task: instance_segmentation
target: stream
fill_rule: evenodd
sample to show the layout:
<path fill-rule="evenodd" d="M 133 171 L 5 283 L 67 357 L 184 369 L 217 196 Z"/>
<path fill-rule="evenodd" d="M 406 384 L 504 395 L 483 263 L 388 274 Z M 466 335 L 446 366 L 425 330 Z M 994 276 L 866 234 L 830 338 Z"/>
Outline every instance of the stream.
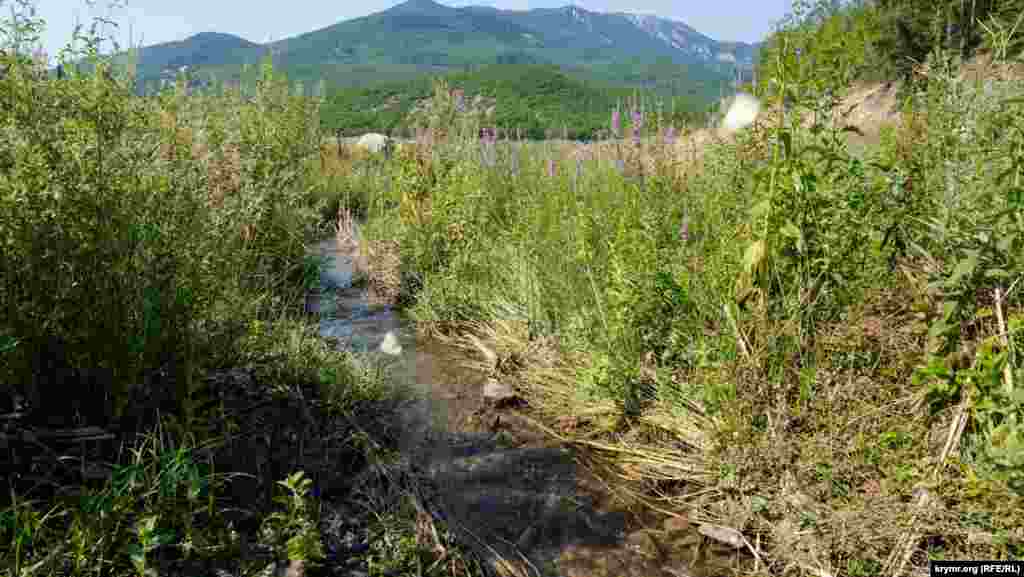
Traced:
<path fill-rule="evenodd" d="M 614 505 L 602 486 L 577 465 L 576 455 L 514 417 L 516 410 L 484 409 L 483 376 L 461 367 L 465 353 L 434 342 L 418 342 L 414 327 L 388 306 L 371 303 L 365 288 L 352 286 L 358 264 L 358 249 L 349 248 L 332 237 L 312 248 L 323 257 L 320 295 L 312 295 L 312 312 L 319 313 L 319 333 L 358 353 L 390 355 L 391 377 L 413 386 L 417 399 L 403 417 L 402 455 L 415 468 L 425 471 L 436 487 L 448 526 L 469 543 L 481 541 L 508 560 L 524 560 L 529 575 L 578 577 L 621 576 L 692 576 L 714 574 L 694 570 L 686 561 L 662 553 L 653 536 L 630 514 Z"/>

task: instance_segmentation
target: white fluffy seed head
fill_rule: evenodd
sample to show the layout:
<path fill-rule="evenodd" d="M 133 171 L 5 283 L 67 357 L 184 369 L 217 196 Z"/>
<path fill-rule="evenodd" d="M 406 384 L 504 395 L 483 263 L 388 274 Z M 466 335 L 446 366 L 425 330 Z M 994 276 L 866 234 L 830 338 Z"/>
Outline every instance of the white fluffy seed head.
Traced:
<path fill-rule="evenodd" d="M 380 346 L 380 350 L 386 354 L 393 356 L 399 356 L 402 352 L 402 348 L 398 341 L 398 340 L 393 331 L 389 331 L 385 336 Z"/>
<path fill-rule="evenodd" d="M 722 123 L 722 129 L 725 133 L 730 134 L 742 129 L 752 124 L 756 119 L 760 111 L 760 103 L 758 99 L 746 93 L 738 93 L 735 97 Z"/>

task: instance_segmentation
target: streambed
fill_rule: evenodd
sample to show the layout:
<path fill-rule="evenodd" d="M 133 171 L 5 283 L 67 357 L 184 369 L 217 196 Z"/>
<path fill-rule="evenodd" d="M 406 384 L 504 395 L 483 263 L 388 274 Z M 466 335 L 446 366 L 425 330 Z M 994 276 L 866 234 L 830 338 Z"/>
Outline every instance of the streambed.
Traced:
<path fill-rule="evenodd" d="M 311 249 L 324 258 L 319 291 L 308 298 L 307 307 L 319 315 L 319 333 L 355 353 L 386 356 L 390 377 L 413 388 L 415 400 L 403 414 L 401 459 L 433 481 L 447 524 L 468 542 L 483 542 L 507 560 L 526 560 L 527 574 L 574 577 L 625 576 L 697 576 L 722 574 L 722 563 L 705 563 L 696 545 L 701 540 L 693 529 L 670 536 L 656 519 L 640 519 L 617 506 L 602 485 L 577 464 L 576 455 L 516 418 L 518 409 L 497 410 L 485 407 L 483 392 L 484 376 L 465 368 L 465 353 L 438 343 L 418 341 L 414 326 L 388 305 L 373 303 L 365 288 L 352 284 L 362 266 L 357 249 L 330 237 Z"/>

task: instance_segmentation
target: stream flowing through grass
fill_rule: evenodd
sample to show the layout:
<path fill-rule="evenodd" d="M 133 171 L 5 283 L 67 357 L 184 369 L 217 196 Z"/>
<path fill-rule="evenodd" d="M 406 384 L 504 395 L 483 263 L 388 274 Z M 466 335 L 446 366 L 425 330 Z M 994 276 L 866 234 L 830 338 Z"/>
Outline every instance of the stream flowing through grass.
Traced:
<path fill-rule="evenodd" d="M 484 401 L 483 384 L 486 376 L 471 368 L 465 351 L 437 341 L 418 339 L 414 325 L 389 305 L 375 303 L 361 280 L 359 251 L 331 237 L 312 248 L 322 259 L 319 291 L 310 299 L 312 312 L 319 314 L 320 335 L 362 355 L 377 357 L 387 369 L 390 383 L 413 393 L 403 417 L 399 460 L 432 482 L 446 525 L 469 546 L 478 549 L 512 574 L 581 576 L 616 575 L 711 575 L 729 560 L 722 558 L 699 571 L 700 560 L 681 556 L 694 548 L 670 547 L 663 555 L 658 544 L 664 532 L 650 529 L 652 523 L 624 509 L 580 463 L 581 456 L 527 424 L 528 407 L 497 410 Z M 676 534 L 675 539 L 700 540 L 692 529 L 687 536 Z"/>

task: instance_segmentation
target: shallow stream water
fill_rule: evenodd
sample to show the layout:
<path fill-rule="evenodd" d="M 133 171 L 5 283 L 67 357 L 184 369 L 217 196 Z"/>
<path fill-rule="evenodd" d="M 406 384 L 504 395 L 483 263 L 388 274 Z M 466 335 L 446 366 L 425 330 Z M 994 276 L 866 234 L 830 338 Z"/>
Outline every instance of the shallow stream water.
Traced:
<path fill-rule="evenodd" d="M 636 517 L 624 511 L 598 482 L 578 466 L 576 454 L 529 427 L 515 412 L 483 408 L 483 376 L 463 367 L 466 353 L 435 343 L 417 341 L 414 327 L 388 305 L 373 304 L 365 289 L 353 286 L 359 252 L 329 237 L 312 250 L 324 258 L 319 295 L 313 295 L 311 308 L 319 313 L 320 333 L 352 351 L 387 357 L 390 377 L 414 388 L 417 399 L 403 415 L 402 458 L 427 474 L 436 487 L 448 526 L 468 542 L 484 543 L 507 560 L 524 560 L 525 574 L 576 577 L 627 576 L 693 576 L 722 574 L 695 569 L 690 561 L 651 545 L 651 536 Z"/>

